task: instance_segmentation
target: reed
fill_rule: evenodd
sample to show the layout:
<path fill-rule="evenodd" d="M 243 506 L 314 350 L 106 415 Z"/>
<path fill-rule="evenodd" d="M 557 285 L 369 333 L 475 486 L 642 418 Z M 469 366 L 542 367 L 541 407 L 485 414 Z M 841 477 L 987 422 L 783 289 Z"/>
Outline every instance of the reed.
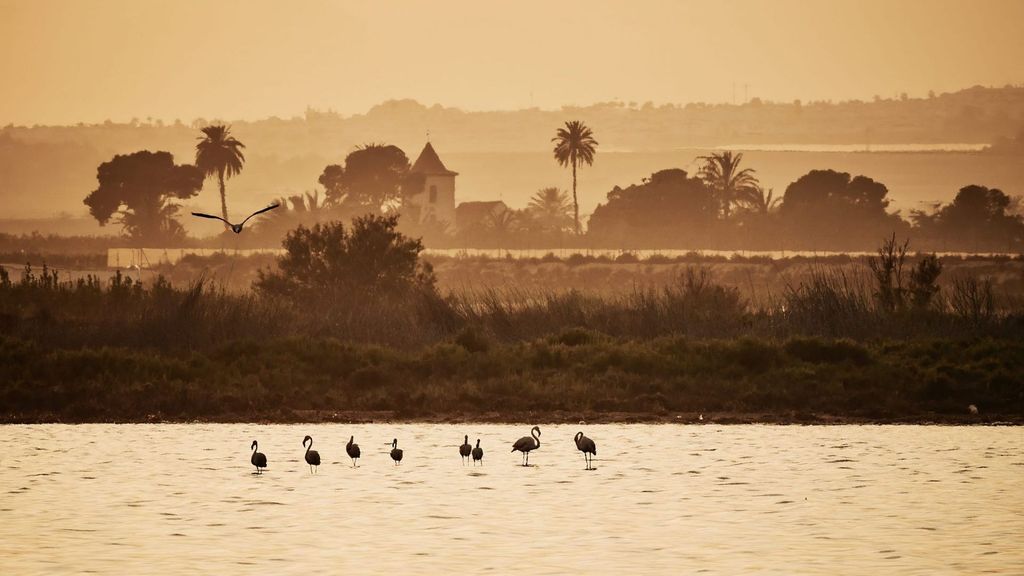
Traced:
<path fill-rule="evenodd" d="M 574 290 L 562 291 L 487 288 L 438 294 L 428 288 L 390 297 L 356 296 L 332 297 L 309 295 L 297 300 L 228 290 L 202 276 L 181 288 L 158 276 L 146 285 L 118 272 L 105 282 L 91 275 L 71 280 L 44 266 L 40 271 L 26 266 L 19 279 L 0 274 L 0 334 L 42 342 L 54 348 L 112 346 L 161 350 L 202 349 L 230 340 L 260 337 L 316 337 L 414 350 L 450 340 L 467 329 L 501 343 L 526 342 L 580 328 L 617 339 L 644 340 L 676 335 L 699 339 L 760 338 L 778 341 L 795 337 L 844 338 L 865 341 L 881 338 L 1007 338 L 1024 336 L 1020 299 L 998 297 L 987 278 L 961 274 L 926 307 L 894 308 L 880 304 L 870 274 L 838 267 L 815 267 L 781 293 L 753 302 L 736 287 L 717 284 L 705 267 L 687 267 L 672 284 L 659 287 L 637 287 L 628 293 L 592 294 Z"/>

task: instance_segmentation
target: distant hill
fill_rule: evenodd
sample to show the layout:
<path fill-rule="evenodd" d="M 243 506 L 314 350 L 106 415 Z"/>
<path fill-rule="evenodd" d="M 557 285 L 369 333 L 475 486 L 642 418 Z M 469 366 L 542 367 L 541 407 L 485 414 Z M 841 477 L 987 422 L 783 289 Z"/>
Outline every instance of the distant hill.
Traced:
<path fill-rule="evenodd" d="M 520 204 L 540 186 L 567 185 L 562 171 L 546 159 L 554 129 L 567 119 L 582 119 L 592 127 L 601 145 L 594 170 L 584 172 L 585 204 L 592 208 L 613 185 L 637 182 L 655 169 L 692 164 L 694 153 L 720 146 L 799 144 L 846 144 L 869 147 L 890 144 L 990 143 L 1006 141 L 1024 127 L 1024 85 L 999 88 L 977 87 L 927 98 L 879 99 L 872 101 L 781 103 L 753 100 L 741 105 L 691 103 L 686 105 L 614 102 L 552 110 L 535 109 L 471 112 L 407 100 L 387 101 L 362 114 L 348 116 L 312 110 L 296 118 L 232 122 L 232 132 L 247 145 L 247 166 L 242 175 L 228 183 L 229 198 L 241 212 L 283 194 L 312 189 L 324 165 L 339 162 L 354 146 L 369 142 L 392 142 L 414 157 L 430 132 L 432 142 L 450 167 L 460 172 L 457 194 L 460 200 L 502 197 L 511 204 Z M 59 212 L 85 214 L 82 198 L 95 186 L 95 167 L 115 154 L 145 149 L 171 151 L 179 161 L 191 161 L 198 128 L 216 120 L 196 119 L 187 124 L 153 121 L 67 126 L 7 126 L 0 130 L 0 219 L 48 217 Z M 979 153 L 958 153 L 959 173 L 937 182 L 929 166 L 914 161 L 914 170 L 931 179 L 914 200 L 951 197 L 957 187 L 993 173 L 992 162 L 969 160 L 983 156 Z M 787 158 L 786 169 L 750 164 L 766 175 L 779 174 L 771 187 L 784 188 L 791 173 L 828 166 L 829 156 L 805 153 Z M 1019 186 L 1024 180 L 1012 167 L 1002 181 L 977 182 L 995 186 Z M 207 207 L 216 204 L 215 188 L 210 183 L 194 204 Z M 602 163 L 614 153 L 632 160 Z M 900 177 L 914 179 L 914 175 L 895 171 Z M 752 160 L 768 161 L 775 153 Z M 874 164 L 859 160 L 852 165 Z M 885 181 L 885 175 L 868 174 Z"/>

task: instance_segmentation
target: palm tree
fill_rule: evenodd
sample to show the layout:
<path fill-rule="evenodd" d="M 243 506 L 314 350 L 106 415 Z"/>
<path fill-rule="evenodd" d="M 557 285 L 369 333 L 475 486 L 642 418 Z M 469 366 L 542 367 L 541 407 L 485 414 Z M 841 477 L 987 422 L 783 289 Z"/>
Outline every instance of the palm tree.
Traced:
<path fill-rule="evenodd" d="M 775 209 L 782 199 L 774 196 L 773 188 L 766 191 L 761 185 L 753 185 L 741 191 L 736 200 L 737 204 L 745 206 L 749 211 L 762 216 L 767 215 Z"/>
<path fill-rule="evenodd" d="M 572 166 L 573 184 L 574 227 L 576 234 L 580 234 L 579 211 L 577 192 L 577 168 L 583 164 L 592 165 L 598 143 L 593 137 L 592 131 L 582 121 L 570 121 L 565 123 L 565 127 L 557 130 L 556 135 L 552 140 L 555 144 L 553 152 L 555 158 L 561 166 Z"/>
<path fill-rule="evenodd" d="M 758 185 L 753 169 L 738 169 L 743 157 L 742 153 L 733 154 L 730 150 L 719 153 L 714 153 L 709 156 L 699 157 L 706 162 L 700 169 L 699 176 L 714 191 L 722 206 L 723 219 L 729 219 L 731 206 L 741 196 L 748 193 L 750 189 Z"/>
<path fill-rule="evenodd" d="M 319 195 L 319 190 L 313 190 L 312 192 L 308 191 L 303 194 L 298 194 L 287 197 L 291 205 L 291 210 L 296 213 L 302 215 L 309 215 L 317 218 L 322 212 L 326 210 L 326 200 L 321 201 Z"/>
<path fill-rule="evenodd" d="M 533 221 L 537 223 L 544 232 L 562 233 L 572 225 L 573 219 L 572 214 L 573 206 L 566 192 L 554 187 L 542 188 L 530 198 L 527 208 L 527 212 Z"/>
<path fill-rule="evenodd" d="M 213 125 L 200 129 L 204 135 L 199 137 L 200 142 L 196 146 L 196 166 L 208 177 L 217 174 L 222 208 L 222 215 L 225 220 L 229 220 L 226 202 L 225 179 L 238 174 L 242 169 L 245 159 L 241 149 L 245 148 L 244 144 L 230 135 L 230 128 L 223 125 Z"/>
<path fill-rule="evenodd" d="M 485 226 L 499 239 L 503 239 L 515 232 L 519 229 L 520 221 L 519 215 L 514 210 L 508 209 L 503 210 L 497 210 L 489 212 L 485 220 Z"/>

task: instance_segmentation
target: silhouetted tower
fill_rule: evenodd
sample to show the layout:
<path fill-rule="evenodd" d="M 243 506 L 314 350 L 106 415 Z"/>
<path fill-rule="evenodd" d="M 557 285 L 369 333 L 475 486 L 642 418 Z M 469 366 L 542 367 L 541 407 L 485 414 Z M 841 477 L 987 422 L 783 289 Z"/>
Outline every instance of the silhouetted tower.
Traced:
<path fill-rule="evenodd" d="M 422 222 L 432 218 L 439 222 L 447 222 L 450 226 L 455 226 L 455 178 L 458 173 L 447 169 L 442 162 L 429 141 L 428 141 L 410 170 L 411 174 L 420 175 L 423 179 L 423 187 L 420 193 L 410 196 L 409 201 L 410 205 L 418 209 L 418 218 Z"/>

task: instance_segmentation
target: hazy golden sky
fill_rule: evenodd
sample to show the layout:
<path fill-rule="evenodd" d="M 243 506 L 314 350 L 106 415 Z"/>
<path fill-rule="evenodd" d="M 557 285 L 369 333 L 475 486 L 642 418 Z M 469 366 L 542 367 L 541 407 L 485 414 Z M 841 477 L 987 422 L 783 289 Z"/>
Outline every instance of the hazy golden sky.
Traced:
<path fill-rule="evenodd" d="M 0 0 L 0 123 L 67 123 L 151 117 L 189 121 L 195 117 L 237 119 L 300 115 L 307 105 L 347 113 L 360 112 L 385 99 L 404 98 L 472 109 L 554 107 L 615 99 L 642 102 L 732 101 L 733 92 L 777 100 L 870 98 L 906 92 L 915 96 L 972 86 L 1024 82 L 1024 0 L 840 0 L 516 1 L 378 1 L 19 0 Z"/>

